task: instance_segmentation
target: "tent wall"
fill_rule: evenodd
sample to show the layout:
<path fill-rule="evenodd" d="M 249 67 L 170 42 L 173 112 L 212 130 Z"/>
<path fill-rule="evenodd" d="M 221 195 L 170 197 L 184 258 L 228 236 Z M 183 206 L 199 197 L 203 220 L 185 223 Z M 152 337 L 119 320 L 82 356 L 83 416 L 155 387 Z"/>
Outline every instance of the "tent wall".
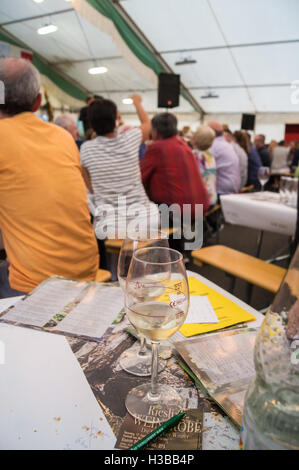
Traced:
<path fill-rule="evenodd" d="M 299 124 L 299 114 L 296 113 L 292 114 L 278 114 L 257 114 L 256 121 L 256 127 L 255 134 L 262 134 L 266 135 L 267 142 L 269 142 L 273 139 L 279 141 L 284 139 L 285 135 L 285 124 Z M 208 114 L 204 116 L 204 123 L 206 124 L 210 121 L 215 120 L 228 125 L 232 131 L 239 130 L 241 126 L 242 114 Z M 200 123 L 199 115 L 196 113 L 175 113 L 177 117 L 179 125 L 179 129 L 181 129 L 185 126 L 189 126 L 193 131 Z M 126 123 L 132 125 L 139 125 L 138 117 L 134 114 L 123 114 L 123 117 Z M 151 118 L 154 114 L 150 114 Z"/>
<path fill-rule="evenodd" d="M 284 139 L 285 135 L 285 124 L 299 124 L 299 113 L 276 113 L 270 114 L 262 113 L 256 115 L 256 123 L 255 134 L 265 134 L 267 142 L 274 140 L 280 141 Z M 241 125 L 242 115 L 240 114 L 207 114 L 204 118 L 204 122 L 207 123 L 212 120 L 216 120 L 229 126 L 232 131 L 239 130 Z"/>

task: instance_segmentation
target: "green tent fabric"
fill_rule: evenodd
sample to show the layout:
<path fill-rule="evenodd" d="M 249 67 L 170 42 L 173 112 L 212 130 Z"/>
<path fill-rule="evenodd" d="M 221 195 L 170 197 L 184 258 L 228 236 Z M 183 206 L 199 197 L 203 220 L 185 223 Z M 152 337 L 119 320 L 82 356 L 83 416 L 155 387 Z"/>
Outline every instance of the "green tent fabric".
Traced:
<path fill-rule="evenodd" d="M 87 2 L 99 12 L 103 15 L 110 19 L 114 24 L 119 33 L 128 46 L 131 50 L 138 58 L 142 62 L 147 66 L 153 70 L 158 75 L 165 71 L 160 63 L 156 58 L 154 54 L 146 47 L 135 33 L 122 17 L 111 3 L 107 0 L 87 0 Z"/>
<path fill-rule="evenodd" d="M 34 64 L 41 74 L 47 77 L 57 86 L 65 93 L 74 98 L 81 101 L 85 101 L 86 97 L 85 93 L 77 87 L 68 81 L 58 73 L 53 70 L 37 55 L 33 53 L 33 62 Z M 4 33 L 0 32 L 0 40 L 7 43 L 20 48 L 24 48 L 24 46 L 16 41 L 5 35 Z"/>
<path fill-rule="evenodd" d="M 122 17 L 111 3 L 107 0 L 85 0 L 100 13 L 111 20 L 114 24 L 119 33 L 127 45 L 139 60 L 154 71 L 158 75 L 166 71 L 152 52 L 147 48 Z M 188 97 L 184 91 L 180 91 L 182 96 L 189 101 Z"/>

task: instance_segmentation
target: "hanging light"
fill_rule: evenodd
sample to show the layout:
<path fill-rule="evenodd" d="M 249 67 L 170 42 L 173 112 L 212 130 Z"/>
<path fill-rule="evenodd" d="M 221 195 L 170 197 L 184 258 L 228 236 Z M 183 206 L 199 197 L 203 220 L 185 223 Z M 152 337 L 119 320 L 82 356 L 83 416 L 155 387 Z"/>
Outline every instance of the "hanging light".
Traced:
<path fill-rule="evenodd" d="M 128 105 L 133 104 L 133 100 L 130 98 L 124 98 L 122 101 L 123 104 L 127 104 Z"/>
<path fill-rule="evenodd" d="M 93 75 L 102 74 L 106 73 L 108 70 L 107 68 L 103 66 L 98 66 L 100 67 L 93 67 L 88 70 L 89 74 Z"/>
<path fill-rule="evenodd" d="M 48 24 L 41 27 L 37 30 L 37 33 L 40 35 L 45 35 L 53 33 L 57 31 L 58 29 L 58 27 L 56 25 L 52 24 Z"/>
<path fill-rule="evenodd" d="M 189 65 L 198 63 L 197 62 L 197 61 L 191 58 L 183 58 L 176 62 L 175 63 L 176 66 Z"/>
<path fill-rule="evenodd" d="M 43 0 L 32 0 L 36 3 L 42 3 L 45 1 Z"/>
<path fill-rule="evenodd" d="M 203 96 L 202 94 L 201 99 L 212 99 L 219 98 L 219 94 L 218 96 L 216 93 L 209 91 L 210 92 L 206 92 Z"/>

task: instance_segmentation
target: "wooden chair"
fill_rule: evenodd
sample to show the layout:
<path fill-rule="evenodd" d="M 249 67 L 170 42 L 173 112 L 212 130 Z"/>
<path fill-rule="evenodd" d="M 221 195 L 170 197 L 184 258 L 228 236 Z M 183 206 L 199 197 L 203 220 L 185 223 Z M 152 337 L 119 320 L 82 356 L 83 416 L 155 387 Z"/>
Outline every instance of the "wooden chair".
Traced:
<path fill-rule="evenodd" d="M 111 277 L 111 272 L 106 270 L 100 269 L 97 272 L 96 278 L 96 282 L 105 282 L 110 281 Z"/>
<path fill-rule="evenodd" d="M 248 303 L 250 302 L 253 286 L 257 286 L 273 293 L 277 293 L 287 269 L 282 268 L 241 252 L 222 245 L 215 245 L 207 247 L 192 252 L 193 260 L 195 265 L 202 266 L 206 264 L 213 266 L 225 272 L 232 278 L 231 291 L 234 289 L 236 278 L 240 278 L 248 283 L 247 298 Z"/>

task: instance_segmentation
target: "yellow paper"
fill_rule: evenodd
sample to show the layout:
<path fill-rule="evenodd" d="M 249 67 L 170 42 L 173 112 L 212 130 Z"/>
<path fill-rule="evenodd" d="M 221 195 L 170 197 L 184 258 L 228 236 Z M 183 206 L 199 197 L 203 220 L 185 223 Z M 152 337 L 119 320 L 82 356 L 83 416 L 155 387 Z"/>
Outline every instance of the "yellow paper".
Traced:
<path fill-rule="evenodd" d="M 188 277 L 189 282 L 190 296 L 207 296 L 219 320 L 219 323 L 191 324 L 184 324 L 179 331 L 185 336 L 189 337 L 229 327 L 240 323 L 254 321 L 256 318 L 241 307 L 235 304 L 235 303 L 213 289 L 209 287 L 194 277 Z"/>

